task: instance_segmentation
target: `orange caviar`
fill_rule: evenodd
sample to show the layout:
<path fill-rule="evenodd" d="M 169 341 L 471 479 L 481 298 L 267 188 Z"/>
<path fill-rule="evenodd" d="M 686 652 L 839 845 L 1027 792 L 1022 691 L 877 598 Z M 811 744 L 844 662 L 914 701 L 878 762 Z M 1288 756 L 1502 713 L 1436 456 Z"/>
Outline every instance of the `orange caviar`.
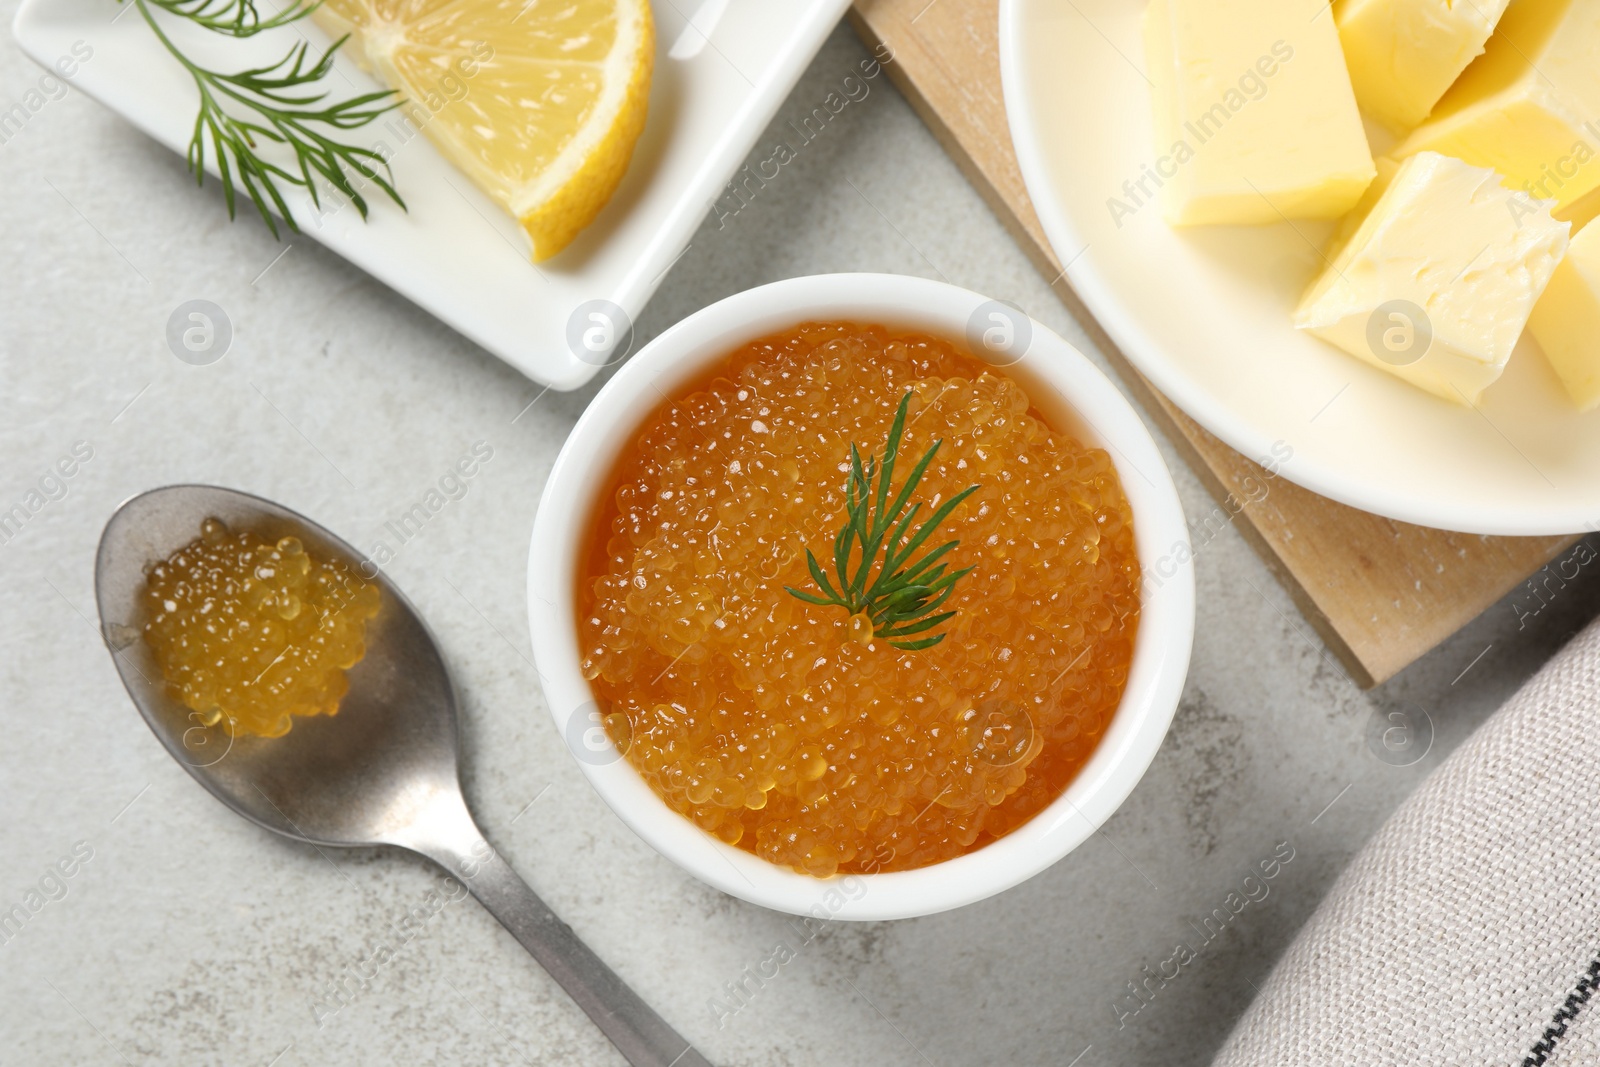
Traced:
<path fill-rule="evenodd" d="M 942 340 L 851 323 L 809 323 L 739 348 L 694 387 L 652 412 L 617 464 L 595 519 L 577 593 L 583 667 L 611 738 L 664 801 L 711 834 L 768 860 L 816 876 L 920 867 L 967 853 L 1016 828 L 1059 796 L 1094 751 L 1125 689 L 1137 621 L 1139 570 L 1127 501 L 1110 457 L 1051 426 L 1017 382 Z M 869 621 L 792 597 L 785 586 L 815 593 L 804 550 L 829 566 L 845 509 L 849 446 L 881 456 L 896 408 L 907 390 L 913 392 L 893 491 L 936 438 L 944 442 L 915 492 L 924 513 L 974 483 L 981 489 L 957 507 L 926 547 L 959 538 L 948 567 L 973 567 L 941 610 L 954 610 L 936 647 L 902 651 L 872 637 Z"/>
<path fill-rule="evenodd" d="M 377 613 L 380 597 L 378 586 L 364 582 L 341 562 L 316 559 L 291 535 L 268 543 L 249 530 L 235 533 L 212 517 L 203 523 L 200 537 L 146 569 L 143 635 L 169 688 L 203 726 L 221 724 L 231 734 L 245 733 L 275 738 L 289 732 L 293 716 L 334 715 L 349 685 L 343 672 L 363 658 L 365 622 Z"/>

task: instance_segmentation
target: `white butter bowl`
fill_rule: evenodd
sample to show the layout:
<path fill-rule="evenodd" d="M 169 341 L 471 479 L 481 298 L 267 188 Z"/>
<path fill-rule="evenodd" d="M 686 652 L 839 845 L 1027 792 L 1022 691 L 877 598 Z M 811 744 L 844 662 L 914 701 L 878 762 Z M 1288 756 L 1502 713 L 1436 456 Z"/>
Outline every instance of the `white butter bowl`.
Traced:
<path fill-rule="evenodd" d="M 1132 791 L 1160 747 L 1180 698 L 1194 634 L 1194 586 L 1186 524 L 1169 472 L 1139 416 L 1105 375 L 1071 345 L 1047 328 L 968 290 L 913 277 L 875 274 L 838 274 L 791 279 L 736 294 L 692 315 L 651 341 L 603 387 L 573 429 L 548 478 L 535 520 L 529 558 L 529 609 L 533 648 L 550 712 L 589 781 L 621 819 L 655 849 L 696 877 L 728 894 L 778 911 L 849 920 L 884 920 L 930 914 L 978 901 L 1020 883 L 1055 863 L 1095 832 Z M 1099 746 L 1063 795 L 1021 827 L 973 853 L 916 870 L 818 879 L 777 866 L 710 836 L 665 805 L 600 730 L 590 686 L 581 674 L 574 585 L 586 526 L 613 466 L 649 414 L 715 362 L 750 340 L 811 320 L 848 320 L 927 332 L 963 344 L 975 319 L 1009 314 L 1021 356 L 995 360 L 1026 387 L 1036 406 L 1112 456 L 1131 507 L 1136 544 L 1146 581 L 1126 691 Z"/>

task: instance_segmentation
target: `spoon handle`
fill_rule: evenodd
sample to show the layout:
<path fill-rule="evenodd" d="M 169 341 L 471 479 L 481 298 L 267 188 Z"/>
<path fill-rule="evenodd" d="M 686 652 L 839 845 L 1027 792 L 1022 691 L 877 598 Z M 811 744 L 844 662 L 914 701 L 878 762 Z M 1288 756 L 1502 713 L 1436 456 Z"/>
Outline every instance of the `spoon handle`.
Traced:
<path fill-rule="evenodd" d="M 586 1013 L 634 1067 L 711 1067 L 710 1063 L 615 974 L 493 849 L 469 821 L 465 827 L 458 822 L 447 840 L 408 841 L 407 846 L 433 860 L 462 881 L 483 906 L 498 919 Z"/>

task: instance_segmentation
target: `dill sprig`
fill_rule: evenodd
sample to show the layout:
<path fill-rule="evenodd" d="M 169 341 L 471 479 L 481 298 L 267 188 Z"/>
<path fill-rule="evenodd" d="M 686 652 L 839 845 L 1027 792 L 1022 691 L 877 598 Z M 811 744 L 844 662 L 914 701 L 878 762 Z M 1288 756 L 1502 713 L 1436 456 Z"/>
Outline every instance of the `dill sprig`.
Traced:
<path fill-rule="evenodd" d="M 296 0 L 284 11 L 265 19 L 261 17 L 254 0 L 149 0 L 157 7 L 169 13 L 189 20 L 209 30 L 237 37 L 247 37 L 259 32 L 288 24 L 306 16 L 320 4 L 320 0 Z"/>
<path fill-rule="evenodd" d="M 332 103 L 320 84 L 331 71 L 335 53 L 349 37 L 345 34 L 317 58 L 306 41 L 292 47 L 277 63 L 233 73 L 211 70 L 188 58 L 164 32 L 151 11 L 153 7 L 229 37 L 244 38 L 304 19 L 320 5 L 320 0 L 295 0 L 279 14 L 262 17 L 254 0 L 132 0 L 156 36 L 192 77 L 201 101 L 186 159 L 201 186 L 208 154 L 215 158 L 230 219 L 235 217 L 235 175 L 275 238 L 280 235 L 272 213 L 274 208 L 292 231 L 299 231 L 284 199 L 281 185 L 306 188 L 315 206 L 322 206 L 315 176 L 323 178 L 367 217 L 369 208 L 353 177 L 370 181 L 404 209 L 387 162 L 378 151 L 339 140 L 338 133 L 365 126 L 399 104 L 392 90 L 374 92 Z M 265 143 L 289 149 L 295 158 L 292 168 L 270 162 L 257 152 Z M 243 114 L 240 118 L 229 112 L 230 105 Z"/>
<path fill-rule="evenodd" d="M 850 470 L 846 484 L 847 518 L 834 540 L 833 560 L 837 589 L 808 548 L 806 558 L 811 575 L 824 595 L 819 596 L 785 586 L 790 594 L 813 605 L 842 607 L 853 617 L 865 613 L 872 626 L 872 636 L 903 650 L 930 648 L 944 640 L 945 634 L 913 639 L 954 617 L 955 611 L 937 612 L 953 593 L 957 582 L 974 569 L 969 567 L 950 572 L 940 560 L 960 543 L 953 539 L 912 560 L 915 554 L 960 503 L 980 488 L 974 484 L 943 503 L 911 533 L 912 526 L 923 505 L 919 502 L 906 511 L 910 498 L 943 442 L 937 439 L 920 459 L 892 501 L 888 496 L 900 448 L 911 392 L 903 396 L 888 436 L 881 467 L 875 454 L 864 462 L 855 444 L 850 445 Z M 852 555 L 856 557 L 856 569 L 851 573 Z"/>

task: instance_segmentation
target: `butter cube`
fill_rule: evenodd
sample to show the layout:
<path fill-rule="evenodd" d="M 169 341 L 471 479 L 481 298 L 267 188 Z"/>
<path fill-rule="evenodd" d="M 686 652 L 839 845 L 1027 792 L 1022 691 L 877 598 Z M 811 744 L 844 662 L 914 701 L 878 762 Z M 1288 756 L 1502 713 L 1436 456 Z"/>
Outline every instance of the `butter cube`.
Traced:
<path fill-rule="evenodd" d="M 1323 11 L 1325 0 L 1150 0 L 1143 22 L 1149 74 L 1153 90 L 1156 159 L 1153 166 L 1167 220 L 1174 225 L 1275 223 L 1287 218 L 1338 218 L 1354 205 L 1374 176 L 1374 167 L 1332 19 Z M 1146 183 L 1141 175 L 1139 186 L 1124 186 L 1128 201 L 1115 196 L 1109 205 L 1114 217 L 1142 206 L 1136 195 Z"/>
<path fill-rule="evenodd" d="M 1569 224 L 1552 219 L 1548 204 L 1504 188 L 1499 174 L 1427 151 L 1403 161 L 1378 200 L 1303 297 L 1293 316 L 1295 325 L 1423 389 L 1457 403 L 1476 403 L 1484 389 L 1500 376 L 1536 302 L 1566 250 Z"/>
<path fill-rule="evenodd" d="M 1594 121 L 1600 117 L 1600 4 L 1590 0 L 1516 0 L 1504 13 L 1482 56 L 1471 64 L 1435 108 L 1429 120 L 1411 133 L 1393 153 L 1397 158 L 1432 150 L 1495 170 L 1531 197 L 1556 200 L 1558 216 L 1600 184 L 1600 126 Z"/>
<path fill-rule="evenodd" d="M 1566 257 L 1558 267 L 1529 319 L 1528 327 L 1580 410 L 1590 410 L 1600 406 L 1600 226 L 1591 225 L 1580 231 L 1572 240 Z"/>
<path fill-rule="evenodd" d="M 1357 102 L 1364 111 L 1398 133 L 1420 124 L 1461 73 L 1482 52 L 1509 0 L 1335 0 L 1333 10 Z"/>
<path fill-rule="evenodd" d="M 1581 198 L 1554 212 L 1556 217 L 1571 222 L 1574 231 L 1580 231 L 1594 219 L 1600 216 L 1600 185 Z"/>

